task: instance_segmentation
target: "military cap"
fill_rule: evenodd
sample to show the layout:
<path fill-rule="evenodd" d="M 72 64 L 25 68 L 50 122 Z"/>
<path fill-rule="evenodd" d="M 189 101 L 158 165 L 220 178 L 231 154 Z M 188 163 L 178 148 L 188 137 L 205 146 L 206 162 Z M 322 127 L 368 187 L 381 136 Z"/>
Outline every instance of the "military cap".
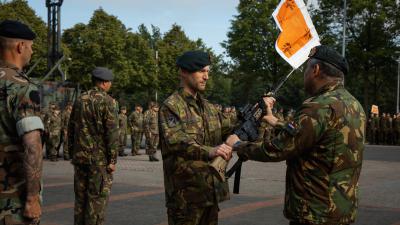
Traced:
<path fill-rule="evenodd" d="M 28 40 L 32 40 L 36 38 L 36 34 L 26 25 L 18 21 L 12 20 L 5 20 L 0 23 L 0 36 L 1 36 L 9 38 L 14 38 Z"/>
<path fill-rule="evenodd" d="M 105 81 L 111 81 L 113 80 L 113 76 L 112 71 L 107 68 L 103 67 L 96 67 L 92 72 L 92 76 L 98 79 Z"/>
<path fill-rule="evenodd" d="M 210 56 L 208 53 L 201 51 L 188 51 L 183 54 L 184 55 L 179 56 L 176 62 L 176 64 L 178 67 L 188 71 L 189 72 L 195 72 L 200 70 L 206 66 L 211 64 L 211 61 Z"/>
<path fill-rule="evenodd" d="M 336 51 L 332 48 L 327 46 L 321 45 L 315 47 L 311 49 L 309 56 L 309 58 L 315 58 L 330 64 L 342 71 L 345 75 L 347 74 L 349 70 L 349 66 L 347 60 Z"/>

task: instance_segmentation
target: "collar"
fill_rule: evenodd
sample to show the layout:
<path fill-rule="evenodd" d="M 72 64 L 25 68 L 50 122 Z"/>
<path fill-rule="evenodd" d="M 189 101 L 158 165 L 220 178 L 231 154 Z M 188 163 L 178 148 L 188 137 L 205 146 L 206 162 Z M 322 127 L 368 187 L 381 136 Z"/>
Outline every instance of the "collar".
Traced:
<path fill-rule="evenodd" d="M 22 72 L 16 65 L 3 60 L 0 60 L 0 67 L 4 67 L 9 68 L 15 70 L 20 73 L 21 72 Z"/>
<path fill-rule="evenodd" d="M 344 86 L 343 81 L 339 80 L 335 80 L 335 81 L 330 82 L 326 84 L 319 89 L 314 96 L 320 95 L 337 89 L 345 87 Z"/>
<path fill-rule="evenodd" d="M 197 92 L 196 96 L 194 96 L 184 90 L 183 87 L 180 87 L 178 90 L 179 96 L 180 94 L 182 98 L 189 103 L 196 105 L 197 105 L 198 102 L 202 103 L 203 102 L 203 98 L 201 94 Z"/>

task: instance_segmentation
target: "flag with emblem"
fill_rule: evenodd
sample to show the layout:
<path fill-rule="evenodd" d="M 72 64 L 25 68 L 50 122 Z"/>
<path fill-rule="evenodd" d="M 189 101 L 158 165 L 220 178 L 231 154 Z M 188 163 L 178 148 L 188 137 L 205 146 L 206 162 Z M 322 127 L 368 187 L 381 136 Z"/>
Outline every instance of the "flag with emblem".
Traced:
<path fill-rule="evenodd" d="M 303 0 L 281 0 L 278 6 L 275 10 L 272 15 L 281 32 L 275 44 L 277 52 L 295 69 L 301 66 L 308 58 L 311 49 L 316 46 L 320 45 L 320 40 Z"/>

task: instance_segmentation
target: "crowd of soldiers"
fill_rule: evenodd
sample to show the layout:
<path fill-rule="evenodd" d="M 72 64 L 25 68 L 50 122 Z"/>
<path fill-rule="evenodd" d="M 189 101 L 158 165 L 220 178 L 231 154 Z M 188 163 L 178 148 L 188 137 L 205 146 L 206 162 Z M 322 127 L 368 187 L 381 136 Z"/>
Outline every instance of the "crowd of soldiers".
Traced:
<path fill-rule="evenodd" d="M 159 137 L 158 128 L 158 104 L 154 102 L 149 102 L 149 108 L 144 113 L 141 105 L 137 104 L 129 116 L 127 116 L 127 106 L 121 106 L 118 114 L 119 130 L 119 149 L 118 156 L 123 157 L 128 156 L 124 151 L 127 144 L 127 136 L 130 129 L 131 144 L 131 156 L 137 156 L 142 154 L 139 152 L 143 139 L 145 142 L 145 149 L 146 153 L 149 157 L 149 161 L 159 161 L 156 155 Z M 66 160 L 70 160 L 68 148 L 68 124 L 73 105 L 72 102 L 68 102 L 63 110 L 54 102 L 50 102 L 48 107 L 41 110 L 41 118 L 45 127 L 44 135 L 44 145 L 46 146 L 45 157 L 51 161 L 57 161 L 62 156 Z M 62 145 L 62 154 L 59 153 Z"/>
<path fill-rule="evenodd" d="M 400 145 L 400 113 L 392 115 L 389 113 L 382 113 L 380 117 L 378 114 L 371 113 L 367 125 L 367 140 L 369 144 L 390 145 Z"/>

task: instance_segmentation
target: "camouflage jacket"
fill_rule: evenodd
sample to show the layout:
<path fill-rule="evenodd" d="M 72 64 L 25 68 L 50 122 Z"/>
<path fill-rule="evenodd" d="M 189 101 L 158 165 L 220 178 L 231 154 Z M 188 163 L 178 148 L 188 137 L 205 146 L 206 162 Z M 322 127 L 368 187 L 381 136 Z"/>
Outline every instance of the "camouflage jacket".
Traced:
<path fill-rule="evenodd" d="M 0 185 L 0 210 L 5 216 L 10 207 L 10 205 L 17 204 L 21 204 L 20 200 L 25 199 L 26 190 L 23 163 L 23 154 L 24 150 L 21 137 L 26 133 L 35 130 L 45 130 L 40 116 L 40 96 L 36 85 L 32 83 L 29 79 L 14 66 L 3 61 L 0 61 L 0 161 L 1 165 L 0 172 L 0 181 L 2 185 Z"/>
<path fill-rule="evenodd" d="M 295 115 L 293 122 L 281 124 L 279 133 L 271 142 L 266 141 L 259 143 L 242 143 L 236 148 L 242 156 L 259 161 L 279 161 L 286 160 L 287 164 L 285 204 L 284 214 L 288 219 L 302 223 L 313 224 L 335 225 L 348 224 L 354 222 L 358 205 L 358 181 L 361 169 L 364 146 L 366 116 L 360 103 L 339 83 L 335 83 L 326 86 L 320 90 L 319 94 L 305 101 Z"/>
<path fill-rule="evenodd" d="M 147 115 L 145 121 L 145 131 L 146 129 L 148 133 L 149 132 L 153 134 L 159 134 L 158 123 L 158 113 L 152 110 L 150 110 Z"/>
<path fill-rule="evenodd" d="M 69 120 L 70 119 L 71 111 L 65 109 L 63 112 L 61 118 L 62 116 L 62 130 L 65 132 L 67 132 Z"/>
<path fill-rule="evenodd" d="M 198 94 L 196 99 L 181 89 L 179 89 L 166 99 L 160 108 L 159 117 L 160 143 L 163 160 L 164 181 L 166 198 L 166 206 L 169 208 L 181 208 L 188 204 L 195 204 L 201 206 L 209 206 L 221 201 L 229 199 L 229 193 L 227 181 L 220 181 L 210 168 L 209 151 L 214 147 L 223 143 L 226 137 L 233 130 L 229 127 L 223 127 L 224 124 L 222 115 L 214 105 L 205 100 Z"/>
<path fill-rule="evenodd" d="M 127 116 L 125 114 L 121 113 L 118 115 L 119 127 L 119 133 L 122 134 L 126 134 L 127 132 Z"/>
<path fill-rule="evenodd" d="M 144 117 L 143 113 L 140 113 L 136 111 L 135 111 L 130 114 L 128 120 L 130 128 L 131 126 L 132 131 L 143 131 L 144 127 Z"/>
<path fill-rule="evenodd" d="M 45 129 L 50 135 L 55 136 L 60 135 L 62 127 L 62 121 L 61 114 L 56 115 L 54 111 L 53 112 L 49 114 L 45 117 L 44 126 L 45 124 Z"/>
<path fill-rule="evenodd" d="M 118 139 L 119 135 L 118 126 L 118 120 L 116 108 L 116 101 L 104 91 L 96 87 L 86 92 L 81 94 L 74 104 L 70 119 L 68 130 L 68 142 L 73 165 L 74 164 L 81 164 L 106 165 L 112 163 L 116 163 L 118 151 Z"/>

